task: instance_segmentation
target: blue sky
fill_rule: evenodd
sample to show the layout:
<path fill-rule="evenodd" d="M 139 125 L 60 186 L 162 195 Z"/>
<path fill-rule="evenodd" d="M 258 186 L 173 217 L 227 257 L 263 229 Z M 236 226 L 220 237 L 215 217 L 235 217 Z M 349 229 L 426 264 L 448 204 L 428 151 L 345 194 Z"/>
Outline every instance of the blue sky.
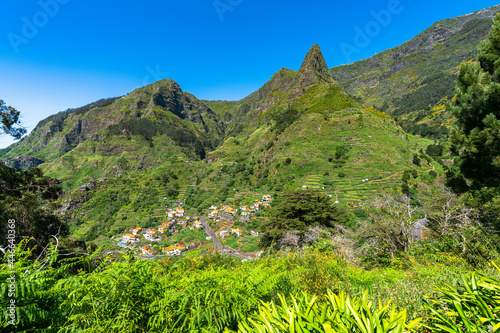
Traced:
<path fill-rule="evenodd" d="M 298 69 L 306 53 L 314 43 L 319 43 L 329 67 L 335 66 L 366 58 L 411 39 L 436 21 L 465 14 L 498 4 L 494 1 L 441 1 L 417 0 L 333 1 L 195 0 L 150 0 L 146 1 L 114 0 L 99 1 L 93 0 L 25 0 L 21 1 L 3 1 L 0 8 L 0 99 L 21 111 L 24 125 L 31 131 L 41 119 L 71 107 L 78 107 L 101 98 L 119 96 L 162 78 L 173 78 L 185 90 L 202 99 L 218 99 L 237 100 L 260 88 L 276 71 L 283 67 Z M 368 40 L 356 40 L 357 29 L 372 29 Z M 13 142 L 6 136 L 0 138 L 0 149 Z M 380 24 L 375 24 L 374 13 L 379 15 Z"/>

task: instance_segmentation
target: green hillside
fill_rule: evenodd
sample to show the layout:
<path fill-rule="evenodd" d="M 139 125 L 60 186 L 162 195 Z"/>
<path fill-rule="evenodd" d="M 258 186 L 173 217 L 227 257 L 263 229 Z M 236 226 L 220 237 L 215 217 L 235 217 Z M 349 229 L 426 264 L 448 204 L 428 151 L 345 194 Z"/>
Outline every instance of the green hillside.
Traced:
<path fill-rule="evenodd" d="M 407 131 L 435 138 L 442 138 L 447 134 L 451 115 L 443 109 L 443 101 L 453 98 L 456 75 L 456 69 L 462 61 L 469 61 L 477 56 L 479 43 L 486 38 L 491 28 L 491 20 L 500 9 L 500 5 L 473 13 L 437 22 L 414 38 L 397 47 L 381 52 L 368 59 L 330 69 L 331 74 L 343 89 L 353 96 L 363 99 L 367 104 L 398 117 L 399 122 Z"/>
<path fill-rule="evenodd" d="M 39 166 L 47 175 L 62 180 L 66 195 L 55 204 L 58 213 L 70 220 L 72 237 L 90 241 L 101 235 L 113 236 L 137 225 L 152 226 L 164 220 L 158 212 L 167 202 L 185 202 L 195 213 L 214 204 L 240 201 L 234 190 L 272 193 L 305 187 L 324 191 L 341 204 L 352 207 L 383 190 L 400 189 L 402 173 L 411 168 L 423 176 L 430 170 L 441 170 L 441 166 L 428 157 L 418 166 L 412 164 L 413 156 L 432 143 L 405 133 L 390 116 L 349 96 L 330 75 L 319 46 L 315 44 L 306 56 L 300 70 L 281 69 L 262 88 L 240 101 L 202 101 L 183 91 L 173 80 L 164 80 L 136 90 L 124 97 L 102 101 L 93 105 L 50 117 L 40 123 L 30 136 L 9 148 L 3 157 L 29 156 L 46 162 Z"/>

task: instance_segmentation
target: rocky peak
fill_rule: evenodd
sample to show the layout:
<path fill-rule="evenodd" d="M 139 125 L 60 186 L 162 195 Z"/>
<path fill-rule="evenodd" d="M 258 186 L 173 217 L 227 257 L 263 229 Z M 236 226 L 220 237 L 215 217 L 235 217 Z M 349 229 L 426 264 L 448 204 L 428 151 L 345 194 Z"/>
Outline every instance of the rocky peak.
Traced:
<path fill-rule="evenodd" d="M 318 79 L 324 82 L 334 83 L 333 79 L 330 74 L 325 60 L 318 44 L 314 44 L 310 50 L 307 54 L 298 72 L 305 74 L 305 79 L 306 85 L 317 83 Z"/>

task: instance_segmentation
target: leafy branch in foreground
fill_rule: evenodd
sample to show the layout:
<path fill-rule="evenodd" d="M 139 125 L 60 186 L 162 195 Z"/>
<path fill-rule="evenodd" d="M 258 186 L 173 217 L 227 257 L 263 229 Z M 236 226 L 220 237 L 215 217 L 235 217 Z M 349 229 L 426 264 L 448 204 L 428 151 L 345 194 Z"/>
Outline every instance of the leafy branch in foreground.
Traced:
<path fill-rule="evenodd" d="M 432 316 L 428 325 L 425 326 L 433 332 L 500 332 L 500 278 L 490 277 L 480 273 L 473 272 L 469 275 L 462 277 L 463 284 L 461 288 L 455 288 L 449 285 L 435 288 L 442 294 L 439 298 L 428 298 L 428 302 L 423 305 L 430 310 Z M 500 274 L 500 267 L 493 262 L 494 267 Z"/>
<path fill-rule="evenodd" d="M 279 294 L 281 305 L 276 305 L 273 301 L 269 303 L 262 302 L 258 313 L 246 321 L 240 322 L 238 333 L 267 332 L 322 332 L 326 333 L 375 332 L 394 333 L 414 331 L 422 318 L 418 318 L 407 324 L 407 310 L 397 312 L 391 305 L 391 300 L 384 304 L 379 303 L 378 308 L 374 309 L 372 301 L 368 301 L 368 294 L 366 290 L 361 297 L 350 298 L 343 290 L 338 296 L 328 289 L 326 300 L 321 302 L 317 296 L 312 296 L 305 293 L 300 296 L 292 296 L 288 299 Z M 235 332 L 227 329 L 226 333 Z"/>

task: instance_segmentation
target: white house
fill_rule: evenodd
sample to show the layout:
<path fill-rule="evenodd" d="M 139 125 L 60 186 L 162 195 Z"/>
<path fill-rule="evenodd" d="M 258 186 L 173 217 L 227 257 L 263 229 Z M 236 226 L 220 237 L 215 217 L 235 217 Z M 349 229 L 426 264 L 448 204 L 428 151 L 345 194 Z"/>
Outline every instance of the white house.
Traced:
<path fill-rule="evenodd" d="M 272 199 L 270 195 L 264 195 L 262 199 L 262 201 L 267 202 L 271 201 Z"/>
<path fill-rule="evenodd" d="M 257 231 L 253 231 L 253 230 L 250 232 L 252 236 L 259 236 L 259 232 Z"/>
<path fill-rule="evenodd" d="M 135 242 L 136 240 L 136 239 L 135 235 L 131 234 L 125 234 L 122 238 L 124 243 L 131 242 Z"/>

